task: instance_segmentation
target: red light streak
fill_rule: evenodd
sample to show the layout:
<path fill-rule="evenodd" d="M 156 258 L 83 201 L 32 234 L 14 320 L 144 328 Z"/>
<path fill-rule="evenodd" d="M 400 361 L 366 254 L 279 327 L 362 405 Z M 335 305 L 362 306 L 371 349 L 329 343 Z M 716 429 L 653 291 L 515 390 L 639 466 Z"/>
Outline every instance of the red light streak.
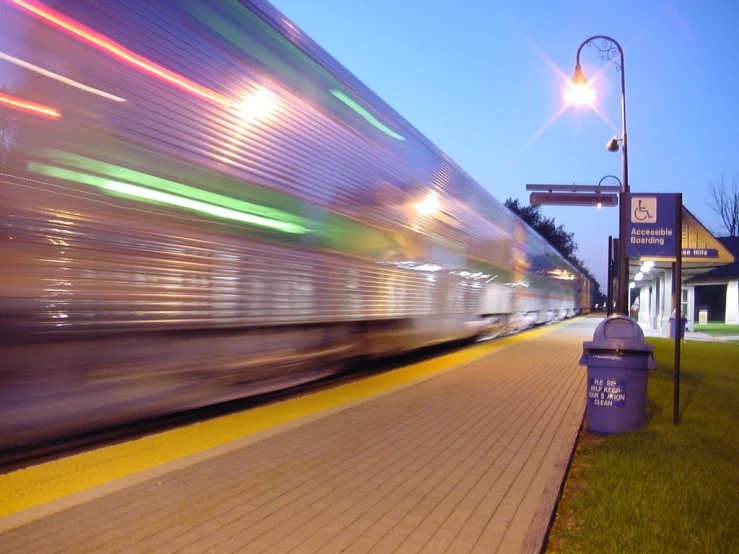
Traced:
<path fill-rule="evenodd" d="M 231 106 L 232 102 L 221 94 L 204 87 L 143 57 L 136 54 L 99 33 L 90 29 L 34 0 L 8 0 L 12 3 L 30 12 L 40 19 L 44 20 L 106 53 L 133 68 L 153 76 L 158 79 L 196 96 L 202 97 L 220 104 Z"/>
<path fill-rule="evenodd" d="M 59 111 L 51 107 L 46 106 L 1 93 L 0 94 L 0 103 L 22 111 L 25 111 L 39 116 L 54 119 L 62 117 Z"/>

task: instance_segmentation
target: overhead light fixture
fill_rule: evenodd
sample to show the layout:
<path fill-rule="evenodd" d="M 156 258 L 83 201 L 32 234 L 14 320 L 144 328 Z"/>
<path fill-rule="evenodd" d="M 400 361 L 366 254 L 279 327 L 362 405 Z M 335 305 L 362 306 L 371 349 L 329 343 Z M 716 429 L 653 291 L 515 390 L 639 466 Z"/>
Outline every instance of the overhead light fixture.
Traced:
<path fill-rule="evenodd" d="M 439 199 L 436 193 L 432 192 L 427 195 L 424 199 L 416 204 L 415 207 L 420 214 L 425 215 L 432 215 L 436 213 L 440 208 L 440 204 Z"/>
<path fill-rule="evenodd" d="M 259 86 L 252 92 L 245 94 L 242 100 L 237 106 L 239 115 L 244 122 L 249 122 L 260 119 L 264 119 L 272 113 L 277 104 L 277 100 L 273 93 L 266 88 Z"/>

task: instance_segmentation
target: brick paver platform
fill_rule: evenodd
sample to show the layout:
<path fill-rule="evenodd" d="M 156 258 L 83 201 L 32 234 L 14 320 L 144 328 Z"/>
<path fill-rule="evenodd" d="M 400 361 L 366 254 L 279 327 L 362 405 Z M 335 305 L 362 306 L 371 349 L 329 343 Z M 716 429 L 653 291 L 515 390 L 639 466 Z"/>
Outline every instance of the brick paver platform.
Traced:
<path fill-rule="evenodd" d="M 223 553 L 400 552 L 404 553 L 539 552 L 582 418 L 585 402 L 585 369 L 577 366 L 583 341 L 590 338 L 598 319 L 582 318 L 559 329 L 495 353 L 450 372 L 287 431 L 235 451 L 97 499 L 0 535 L 0 549 L 4 552 L 212 552 Z"/>

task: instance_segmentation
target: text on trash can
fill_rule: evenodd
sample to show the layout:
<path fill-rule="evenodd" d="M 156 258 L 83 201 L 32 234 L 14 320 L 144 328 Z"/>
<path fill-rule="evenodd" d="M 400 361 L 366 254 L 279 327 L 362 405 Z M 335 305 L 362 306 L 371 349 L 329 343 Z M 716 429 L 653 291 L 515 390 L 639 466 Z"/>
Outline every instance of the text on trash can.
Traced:
<path fill-rule="evenodd" d="M 626 403 L 626 381 L 622 381 L 605 379 L 588 379 L 588 401 L 597 406 L 610 407 L 625 407 Z"/>

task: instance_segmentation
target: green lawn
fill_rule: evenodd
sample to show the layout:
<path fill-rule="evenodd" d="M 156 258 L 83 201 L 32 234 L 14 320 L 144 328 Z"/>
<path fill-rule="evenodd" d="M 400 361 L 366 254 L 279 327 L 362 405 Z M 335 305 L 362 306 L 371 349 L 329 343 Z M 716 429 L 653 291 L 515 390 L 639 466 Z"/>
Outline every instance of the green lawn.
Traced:
<path fill-rule="evenodd" d="M 657 370 L 650 373 L 648 391 L 648 424 L 643 431 L 605 437 L 582 432 L 551 534 L 547 553 L 718 553 L 739 552 L 739 343 L 683 342 L 681 401 L 682 423 L 677 427 L 672 425 L 672 371 L 673 341 L 665 339 L 648 339 L 656 346 Z"/>
<path fill-rule="evenodd" d="M 695 327 L 695 331 L 706 333 L 712 336 L 728 336 L 732 335 L 739 336 L 739 325 L 729 325 L 718 322 L 710 322 L 704 325 L 696 324 Z"/>

